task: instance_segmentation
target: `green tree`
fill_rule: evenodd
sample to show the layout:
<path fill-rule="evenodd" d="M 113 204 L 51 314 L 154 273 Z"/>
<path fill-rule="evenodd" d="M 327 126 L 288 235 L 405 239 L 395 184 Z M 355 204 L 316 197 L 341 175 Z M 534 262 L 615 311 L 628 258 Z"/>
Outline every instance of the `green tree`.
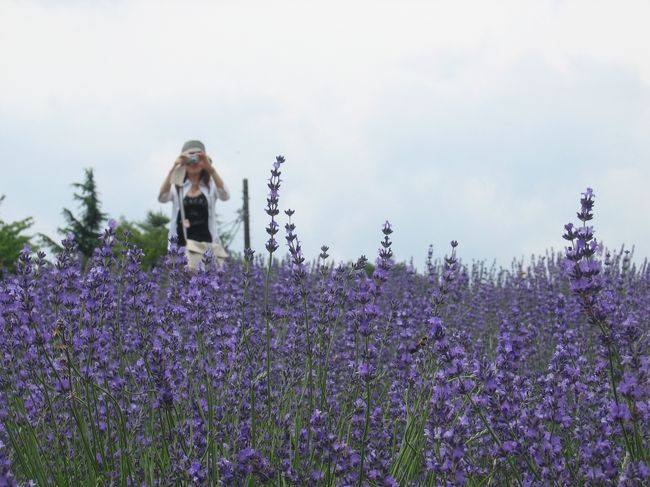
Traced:
<path fill-rule="evenodd" d="M 129 240 L 143 251 L 144 255 L 142 262 L 143 269 L 150 269 L 158 264 L 167 252 L 168 230 L 169 218 L 160 212 L 156 212 L 148 211 L 145 220 L 140 222 L 130 222 L 122 218 L 117 229 L 117 235 L 121 239 L 125 229 L 130 233 Z"/>
<path fill-rule="evenodd" d="M 101 211 L 101 205 L 92 167 L 84 169 L 85 179 L 83 183 L 75 183 L 71 185 L 79 191 L 73 194 L 74 199 L 80 202 L 78 217 L 65 207 L 62 212 L 67 225 L 57 230 L 61 235 L 73 234 L 79 250 L 86 259 L 92 256 L 94 249 L 98 246 L 103 224 L 107 218 L 106 214 Z M 44 244 L 52 248 L 54 252 L 60 251 L 62 247 L 47 236 L 40 233 L 40 237 Z"/>
<path fill-rule="evenodd" d="M 30 228 L 33 224 L 33 219 L 30 217 L 21 220 L 8 223 L 0 219 L 0 273 L 6 270 L 13 271 L 19 254 L 23 247 L 30 244 L 31 237 L 23 234 L 24 231 Z M 3 194 L 0 198 L 0 204 L 6 198 Z"/>

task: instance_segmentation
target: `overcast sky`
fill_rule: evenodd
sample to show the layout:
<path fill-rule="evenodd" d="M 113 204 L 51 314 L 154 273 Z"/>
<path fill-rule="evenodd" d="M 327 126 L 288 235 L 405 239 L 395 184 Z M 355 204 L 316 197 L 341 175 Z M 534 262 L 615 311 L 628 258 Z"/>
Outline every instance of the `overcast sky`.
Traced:
<path fill-rule="evenodd" d="M 202 139 L 233 195 L 230 201 L 217 204 L 223 222 L 231 221 L 241 203 L 242 178 L 249 178 L 253 248 L 263 253 L 267 178 L 276 154 L 286 156 L 279 206 L 297 210 L 293 218 L 307 258 L 315 258 L 324 243 L 337 261 L 376 256 L 384 220 L 393 223 L 396 260 L 412 260 L 421 269 L 430 243 L 437 257 L 447 253 L 449 240 L 458 239 L 461 259 L 509 261 L 563 247 L 563 224 L 574 220 L 581 190 L 593 186 L 596 196 L 595 234 L 608 246 L 635 245 L 638 259 L 650 255 L 649 196 L 650 171 L 650 2 L 617 0 L 409 1 L 138 1 L 0 1 L 0 193 L 7 197 L 0 207 L 0 220 L 35 217 L 34 229 L 55 236 L 63 207 L 74 208 L 71 183 L 83 180 L 83 167 L 94 168 L 104 210 L 115 218 L 142 219 L 148 210 L 172 210 L 156 201 L 159 187 L 185 139 Z"/>

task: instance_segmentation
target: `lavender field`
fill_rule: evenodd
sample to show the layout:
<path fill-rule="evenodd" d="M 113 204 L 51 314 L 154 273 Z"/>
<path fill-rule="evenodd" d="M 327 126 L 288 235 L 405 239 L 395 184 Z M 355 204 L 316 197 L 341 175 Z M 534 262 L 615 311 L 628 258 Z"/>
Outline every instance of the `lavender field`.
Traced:
<path fill-rule="evenodd" d="M 140 266 L 141 252 L 110 224 L 94 257 L 82 271 L 72 237 L 64 240 L 64 252 L 50 261 L 24 250 L 17 271 L 0 282 L 0 485 L 77 485 L 380 486 L 503 486 L 650 485 L 650 266 L 634 264 L 626 252 L 609 253 L 596 243 L 591 225 L 595 195 L 589 188 L 581 196 L 573 224 L 558 223 L 558 241 L 564 235 L 567 250 L 501 269 L 481 263 L 463 264 L 462 242 L 445 249 L 431 249 L 424 272 L 393 260 L 390 223 L 377 230 L 378 254 L 347 264 L 332 263 L 324 246 L 319 256 L 303 255 L 299 242 L 300 228 L 292 225 L 290 211 L 280 211 L 280 180 L 283 158 L 277 157 L 269 181 L 267 242 L 264 256 L 251 253 L 193 274 L 185 270 L 183 252 L 173 245 L 163 265 L 145 273 Z"/>

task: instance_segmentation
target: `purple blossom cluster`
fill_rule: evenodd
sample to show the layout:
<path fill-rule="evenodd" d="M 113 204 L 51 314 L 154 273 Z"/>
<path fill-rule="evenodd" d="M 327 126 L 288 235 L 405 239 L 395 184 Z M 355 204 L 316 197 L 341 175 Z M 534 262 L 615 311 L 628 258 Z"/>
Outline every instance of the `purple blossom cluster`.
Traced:
<path fill-rule="evenodd" d="M 278 259 L 279 194 L 282 158 L 277 157 L 269 183 L 267 256 L 259 256 L 249 249 L 218 268 L 206 257 L 203 270 L 187 272 L 183 252 L 173 243 L 163 266 L 146 273 L 139 266 L 143 255 L 111 222 L 86 269 L 81 267 L 71 235 L 63 241 L 63 251 L 53 263 L 24 249 L 15 272 L 0 283 L 0 485 L 226 485 L 230 486 L 591 485 L 650 485 L 650 452 L 650 265 L 635 266 L 627 253 L 607 254 L 596 241 L 591 226 L 594 195 L 590 189 L 581 196 L 580 226 L 566 225 L 567 250 L 504 269 L 460 262 L 454 240 L 447 256 L 436 260 L 431 249 L 424 272 L 394 260 L 389 222 L 383 224 L 375 264 L 362 255 L 355 263 L 330 263 L 326 245 L 313 263 L 304 257 L 293 210 L 286 210 L 286 257 Z"/>

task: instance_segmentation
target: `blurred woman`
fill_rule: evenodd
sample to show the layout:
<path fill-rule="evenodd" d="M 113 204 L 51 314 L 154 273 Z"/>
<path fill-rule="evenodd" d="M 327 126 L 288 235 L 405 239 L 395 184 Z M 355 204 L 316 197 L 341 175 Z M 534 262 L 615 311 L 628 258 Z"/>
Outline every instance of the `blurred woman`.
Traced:
<path fill-rule="evenodd" d="M 217 200 L 227 201 L 230 197 L 228 189 L 212 163 L 212 159 L 206 153 L 204 144 L 197 140 L 190 140 L 184 144 L 181 151 L 161 186 L 158 199 L 161 203 L 172 202 L 172 214 L 169 232 L 169 238 L 176 237 L 179 245 L 185 248 L 189 268 L 196 269 L 202 260 L 204 252 L 209 250 L 220 265 L 228 255 L 221 245 L 216 224 L 215 207 Z M 179 204 L 182 197 L 183 205 Z"/>

